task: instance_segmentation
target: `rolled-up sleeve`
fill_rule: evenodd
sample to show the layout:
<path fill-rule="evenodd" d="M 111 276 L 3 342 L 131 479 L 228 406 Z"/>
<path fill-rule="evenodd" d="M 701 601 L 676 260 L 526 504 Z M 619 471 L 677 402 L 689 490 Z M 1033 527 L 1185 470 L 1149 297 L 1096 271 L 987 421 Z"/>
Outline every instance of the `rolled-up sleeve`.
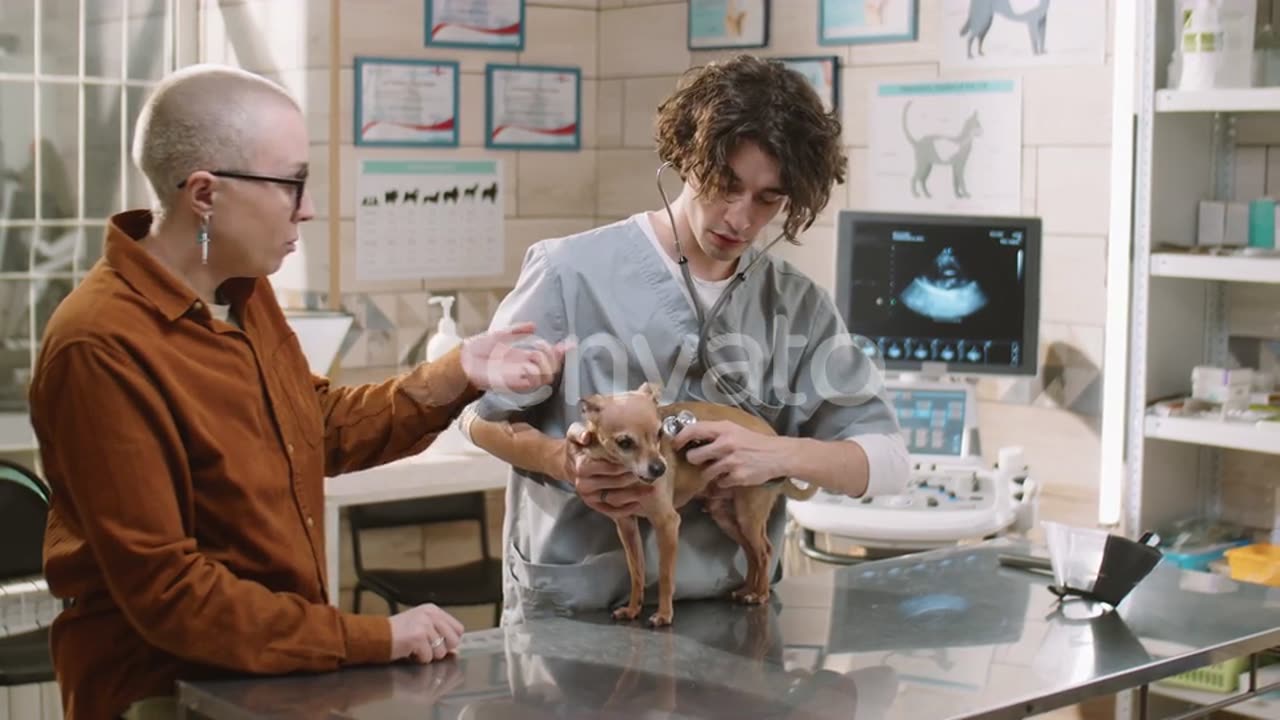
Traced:
<path fill-rule="evenodd" d="M 59 515 L 78 525 L 114 602 L 144 641 L 181 659 L 244 672 L 271 673 L 330 670 L 342 665 L 389 661 L 391 649 L 390 626 L 385 618 L 350 615 L 289 592 L 275 592 L 257 582 L 237 577 L 227 567 L 202 553 L 184 520 L 195 493 L 183 439 L 162 396 L 136 362 L 118 351 L 83 341 L 62 346 L 45 364 L 32 389 L 33 417 Z M 76 578 L 56 576 L 64 565 L 48 563 L 48 554 L 60 552 L 57 547 L 46 548 L 46 573 L 52 587 L 74 584 Z"/>
<path fill-rule="evenodd" d="M 846 440 L 860 444 L 868 459 L 869 469 L 868 484 L 864 496 L 873 496 L 899 494 L 905 489 L 910 471 L 910 457 L 904 438 L 899 434 L 863 434 L 846 438 Z"/>

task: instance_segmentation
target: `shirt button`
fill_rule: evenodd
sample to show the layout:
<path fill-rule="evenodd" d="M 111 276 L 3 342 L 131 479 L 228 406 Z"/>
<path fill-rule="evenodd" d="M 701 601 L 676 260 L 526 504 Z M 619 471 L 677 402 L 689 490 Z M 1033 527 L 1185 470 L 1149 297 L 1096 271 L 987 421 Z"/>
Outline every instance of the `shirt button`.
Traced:
<path fill-rule="evenodd" d="M 294 446 L 290 442 L 286 447 L 288 454 L 292 455 L 294 452 Z"/>
<path fill-rule="evenodd" d="M 314 522 L 312 516 L 307 515 L 306 522 L 309 528 L 314 526 Z"/>
<path fill-rule="evenodd" d="M 197 310 L 199 310 L 203 308 L 203 304 L 202 302 L 197 300 L 193 305 L 193 307 Z"/>

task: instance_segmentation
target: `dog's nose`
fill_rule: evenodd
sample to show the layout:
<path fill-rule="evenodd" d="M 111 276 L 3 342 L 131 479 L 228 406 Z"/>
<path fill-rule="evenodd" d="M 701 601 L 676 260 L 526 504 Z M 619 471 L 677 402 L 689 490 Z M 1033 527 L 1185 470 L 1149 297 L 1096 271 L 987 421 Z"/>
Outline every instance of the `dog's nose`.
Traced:
<path fill-rule="evenodd" d="M 656 480 L 665 474 L 666 470 L 665 462 L 661 460 L 654 460 L 649 463 L 648 469 L 650 478 Z"/>

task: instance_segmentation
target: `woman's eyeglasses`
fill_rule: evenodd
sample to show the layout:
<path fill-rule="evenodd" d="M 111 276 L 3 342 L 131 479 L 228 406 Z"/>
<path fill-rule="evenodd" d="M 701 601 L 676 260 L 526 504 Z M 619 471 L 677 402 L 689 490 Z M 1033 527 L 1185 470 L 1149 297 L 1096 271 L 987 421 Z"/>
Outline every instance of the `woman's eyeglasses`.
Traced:
<path fill-rule="evenodd" d="M 295 177 L 283 177 L 231 171 L 208 171 L 211 175 L 228 178 L 277 183 L 292 186 L 294 190 L 294 199 L 293 214 L 295 217 L 300 210 L 307 179 Z M 188 181 L 184 180 L 177 185 L 180 190 L 184 187 Z"/>

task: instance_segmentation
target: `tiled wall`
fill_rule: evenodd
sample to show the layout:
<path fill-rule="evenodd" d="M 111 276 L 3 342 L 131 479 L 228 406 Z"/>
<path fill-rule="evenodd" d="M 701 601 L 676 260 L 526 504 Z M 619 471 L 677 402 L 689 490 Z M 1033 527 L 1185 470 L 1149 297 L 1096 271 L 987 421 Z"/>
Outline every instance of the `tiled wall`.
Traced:
<path fill-rule="evenodd" d="M 248 0 L 220 3 L 207 14 L 206 60 L 236 63 L 284 83 L 305 106 L 312 146 L 310 189 L 318 217 L 304 228 L 304 242 L 273 280 L 286 304 L 302 307 L 326 305 L 330 273 L 329 222 L 340 223 L 340 284 L 343 307 L 357 318 L 338 359 L 341 369 L 394 369 L 421 360 L 424 342 L 439 320 L 439 308 L 425 302 L 431 293 L 457 294 L 454 312 L 463 333 L 483 331 L 495 306 L 515 280 L 526 248 L 536 240 L 586 230 L 595 220 L 596 143 L 594 121 L 596 98 L 596 0 L 528 1 L 525 50 L 518 52 L 424 47 L 424 3 L 420 0 L 345 0 L 340 4 L 341 202 L 336 211 L 329 207 L 329 0 Z M 492 159 L 501 161 L 504 175 L 506 251 L 503 272 L 491 276 L 422 281 L 369 282 L 356 278 L 355 229 L 355 165 L 362 159 Z M 355 147 L 352 127 L 353 61 L 356 56 L 457 60 L 460 64 L 460 147 L 453 149 L 403 149 Z M 582 68 L 583 136 L 580 152 L 489 151 L 483 146 L 484 70 L 487 63 L 567 65 Z"/>
<path fill-rule="evenodd" d="M 967 72 L 958 78 L 1021 78 L 1023 85 L 1022 211 L 1044 218 L 1044 242 L 1040 376 L 1033 381 L 982 382 L 979 387 L 982 443 L 991 457 L 1004 445 L 1024 445 L 1034 472 L 1049 491 L 1091 503 L 1098 484 L 1101 378 L 1109 195 L 1108 186 L 1112 70 L 1109 54 L 1106 64 Z M 681 71 L 728 53 L 688 51 L 686 37 L 686 2 L 665 0 L 602 0 L 600 15 L 600 61 L 597 127 L 599 150 L 597 206 L 602 219 L 612 220 L 640 210 L 661 207 L 652 178 L 657 164 L 653 150 L 652 121 L 658 102 L 674 88 Z M 954 0 L 920 0 L 919 42 L 825 47 L 817 43 L 817 0 L 774 0 L 768 48 L 751 52 L 779 56 L 838 55 L 842 64 L 840 93 L 845 142 L 850 162 L 848 183 L 834 193 L 830 207 L 803 238 L 803 247 L 775 246 L 776 251 L 830 289 L 834 283 L 834 219 L 839 209 L 869 209 L 866 164 L 868 156 L 867 102 L 872 85 L 881 81 L 949 79 L 940 72 L 942 3 Z"/>
<path fill-rule="evenodd" d="M 288 303 L 323 303 L 329 280 L 327 227 L 334 214 L 341 227 L 341 285 L 344 306 L 356 316 L 356 326 L 339 360 L 342 369 L 390 369 L 416 359 L 440 312 L 425 305 L 428 293 L 458 291 L 457 315 L 463 332 L 479 330 L 518 273 L 519 261 L 529 243 L 660 206 L 654 184 L 653 113 L 685 69 L 728 53 L 688 51 L 686 39 L 687 3 L 677 0 L 588 0 L 528 3 L 527 49 L 520 53 L 431 49 L 422 46 L 422 3 L 418 0 L 366 0 L 342 3 L 342 206 L 336 214 L 328 209 L 328 20 L 325 0 L 251 0 L 227 7 L 207 24 L 211 35 L 242 25 L 292 28 L 293 39 L 271 40 L 269 67 L 257 67 L 287 84 L 307 105 L 313 144 L 313 191 L 320 216 L 306 228 L 305 246 L 274 279 Z M 1089 497 L 1097 483 L 1107 227 L 1111 65 L 996 70 L 962 76 L 1020 77 L 1023 83 L 1023 211 L 1044 217 L 1045 241 L 1040 376 L 1033 381 L 984 382 L 980 385 L 983 443 L 990 455 L 1004 445 L 1024 444 L 1036 473 L 1048 487 Z M 501 276 L 443 282 L 362 283 L 354 274 L 354 163 L 360 158 L 400 158 L 407 154 L 500 158 L 507 182 L 507 267 Z M 849 179 L 799 248 L 777 246 L 778 251 L 828 288 L 833 284 L 833 217 L 841 208 L 868 208 L 865 165 L 868 141 L 866 98 L 875 81 L 940 78 L 941 0 L 921 0 L 919 42 L 825 47 L 816 43 L 817 0 L 790 0 L 772 15 L 768 55 L 840 55 L 842 62 L 842 115 L 850 164 Z M 366 55 L 456 59 L 461 62 L 462 148 L 437 152 L 355 148 L 351 142 L 352 57 Z M 483 64 L 513 61 L 529 63 L 563 63 L 583 68 L 584 149 L 576 153 L 489 152 L 482 147 Z M 209 59 L 240 57 L 226 41 L 209 43 Z"/>
<path fill-rule="evenodd" d="M 653 113 L 685 69 L 726 53 L 689 52 L 686 43 L 686 3 L 679 0 L 529 0 L 526 50 L 520 53 L 430 49 L 423 46 L 421 0 L 346 0 L 341 16 L 341 204 L 335 213 L 328 206 L 328 0 L 248 0 L 227 3 L 206 22 L 207 59 L 239 61 L 282 81 L 306 104 L 311 132 L 313 192 L 320 216 L 306 228 L 305 246 L 274 279 L 288 305 L 325 305 L 329 277 L 328 222 L 341 224 L 340 276 L 343 305 L 356 316 L 356 325 L 341 354 L 339 379 L 347 383 L 378 379 L 415 360 L 440 311 L 425 302 L 431 292 L 457 292 L 456 312 L 463 333 L 479 331 L 516 277 L 522 255 L 530 243 L 661 206 L 654 186 Z M 959 77 L 1019 77 L 1023 84 L 1022 211 L 1043 217 L 1045 233 L 1040 375 L 1033 380 L 984 382 L 979 386 L 982 441 L 989 456 L 1005 445 L 1024 445 L 1034 472 L 1045 489 L 1047 505 L 1084 524 L 1090 520 L 1097 489 L 1109 185 L 1111 62 L 1102 65 L 991 70 Z M 495 157 L 503 161 L 506 186 L 506 267 L 500 276 L 450 281 L 361 282 L 354 276 L 354 165 L 359 158 Z M 868 209 L 866 97 L 875 81 L 941 79 L 941 0 L 920 0 L 920 41 L 913 43 L 823 47 L 816 44 L 817 0 L 775 0 L 766 55 L 840 55 L 842 64 L 842 109 L 850 165 L 849 182 L 833 194 L 832 205 L 797 248 L 780 246 L 778 251 L 829 289 L 833 283 L 834 216 L 842 208 Z M 461 62 L 462 148 L 435 152 L 355 148 L 351 143 L 352 61 L 355 55 L 449 59 Z M 482 147 L 483 71 L 486 62 L 557 63 L 583 69 L 583 150 L 573 153 L 490 152 Z M 368 545 L 368 555 L 384 565 L 419 567 L 473 552 L 475 537 L 452 530 L 388 531 Z M 227 30 L 270 27 L 269 39 L 233 48 Z M 350 552 L 343 527 L 343 588 L 351 588 Z M 1228 474 L 1251 478 L 1249 459 L 1227 464 Z M 496 495 L 489 498 L 495 531 L 502 504 Z M 1254 497 L 1253 487 L 1226 491 L 1226 498 Z M 1280 143 L 1278 137 L 1257 139 L 1257 144 Z M 481 611 L 471 626 L 487 622 Z"/>

